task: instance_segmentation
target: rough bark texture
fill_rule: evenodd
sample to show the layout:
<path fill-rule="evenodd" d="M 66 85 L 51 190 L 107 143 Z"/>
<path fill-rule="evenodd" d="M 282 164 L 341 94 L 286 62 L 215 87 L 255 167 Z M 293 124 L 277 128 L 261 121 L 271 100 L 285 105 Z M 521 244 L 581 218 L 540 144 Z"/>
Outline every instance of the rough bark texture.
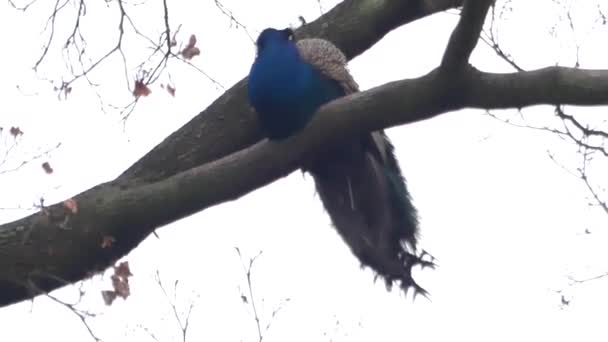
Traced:
<path fill-rule="evenodd" d="M 283 145 L 262 143 L 243 150 L 261 139 L 255 118 L 246 101 L 246 80 L 242 80 L 220 97 L 206 109 L 144 156 L 115 180 L 92 188 L 74 197 L 79 211 L 75 213 L 61 203 L 53 205 L 34 215 L 0 226 L 0 306 L 5 306 L 83 279 L 94 272 L 104 269 L 133 249 L 156 228 L 216 204 L 237 198 L 296 169 L 302 160 L 330 138 L 329 131 L 323 130 Z M 425 16 L 460 5 L 463 0 L 346 0 L 324 16 L 297 31 L 297 35 L 322 37 L 330 40 L 343 50 L 349 59 L 368 49 L 394 28 Z M 106 236 L 115 239 L 111 246 L 101 247 Z M 277 157 L 281 157 L 280 164 L 276 163 Z"/>

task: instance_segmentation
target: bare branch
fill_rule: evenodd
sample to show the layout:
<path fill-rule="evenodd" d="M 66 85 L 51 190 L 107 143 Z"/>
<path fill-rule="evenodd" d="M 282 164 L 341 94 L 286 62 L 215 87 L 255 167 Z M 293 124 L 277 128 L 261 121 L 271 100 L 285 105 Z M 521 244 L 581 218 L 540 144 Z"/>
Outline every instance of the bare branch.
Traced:
<path fill-rule="evenodd" d="M 587 188 L 594 198 L 597 204 L 598 205 L 603 209 L 606 214 L 608 214 L 608 203 L 605 201 L 601 199 L 599 195 L 595 189 L 590 183 L 586 174 L 581 174 L 581 178 L 584 182 L 586 184 Z"/>
<path fill-rule="evenodd" d="M 139 324 L 138 323 L 137 327 L 144 331 L 147 335 L 155 341 L 157 342 L 161 342 L 161 341 L 150 329 L 143 325 Z"/>
<path fill-rule="evenodd" d="M 169 22 L 169 14 L 168 9 L 167 0 L 163 0 L 164 17 L 165 31 L 165 37 L 167 49 L 166 56 L 170 55 L 171 54 L 172 42 L 172 37 Z"/>
<path fill-rule="evenodd" d="M 597 5 L 599 20 L 601 24 L 602 25 L 606 25 L 608 22 L 608 16 L 602 12 L 602 10 L 599 3 Z"/>
<path fill-rule="evenodd" d="M 565 135 L 580 148 L 583 148 L 585 152 L 592 151 L 603 153 L 604 157 L 608 157 L 608 150 L 604 146 L 604 137 L 601 136 L 607 133 L 602 131 L 586 128 L 581 125 L 574 117 L 566 114 L 561 106 L 556 106 L 556 114 L 562 121 L 564 127 Z M 602 145 L 596 145 L 589 142 L 593 137 L 598 135 L 601 137 Z M 574 124 L 574 128 L 579 129 L 580 134 L 576 135 L 569 126 L 568 123 Z"/>
<path fill-rule="evenodd" d="M 56 0 L 55 6 L 53 11 L 47 20 L 47 28 L 50 23 L 50 30 L 49 37 L 41 55 L 34 65 L 33 69 L 36 70 L 42 61 L 44 60 L 53 41 L 55 32 L 55 21 L 58 14 L 67 4 L 68 0 L 64 1 L 61 5 L 60 2 L 62 0 Z"/>
<path fill-rule="evenodd" d="M 531 125 L 527 123 L 522 123 L 522 124 L 514 122 L 509 119 L 505 119 L 496 115 L 490 111 L 486 111 L 486 115 L 501 122 L 514 127 L 520 128 L 524 128 L 544 132 L 551 133 L 555 134 L 559 136 L 567 136 L 568 133 L 552 127 L 546 126 L 539 126 Z M 522 118 L 523 121 L 523 115 Z"/>
<path fill-rule="evenodd" d="M 465 0 L 460 19 L 451 36 L 443 56 L 441 64 L 441 68 L 450 71 L 464 67 L 468 61 L 470 56 L 478 41 L 482 30 L 486 15 L 494 0 Z"/>
<path fill-rule="evenodd" d="M 30 6 L 34 4 L 37 0 L 32 0 L 24 5 L 21 6 L 16 4 L 13 0 L 8 0 L 9 5 L 11 5 L 14 9 L 25 12 Z"/>
<path fill-rule="evenodd" d="M 247 268 L 243 262 L 243 259 L 239 247 L 234 247 L 241 261 L 246 277 L 249 294 L 249 303 L 252 308 L 256 325 L 258 336 L 258 342 L 262 342 L 264 336 L 262 332 L 260 320 L 260 316 L 258 314 L 256 307 L 255 301 L 255 297 L 253 291 L 251 276 L 251 272 L 255 261 L 262 253 L 262 250 L 256 255 L 250 259 Z"/>
<path fill-rule="evenodd" d="M 519 124 L 500 118 L 489 112 L 489 116 L 513 126 L 538 130 L 548 132 L 554 134 L 563 139 L 573 143 L 579 148 L 578 153 L 582 156 L 581 166 L 573 170 L 558 162 L 554 154 L 549 152 L 549 157 L 558 166 L 569 174 L 582 180 L 586 187 L 593 197 L 595 201 L 590 205 L 595 205 L 601 207 L 608 215 L 608 203 L 600 197 L 599 190 L 592 185 L 587 174 L 588 167 L 592 160 L 592 153 L 596 152 L 601 153 L 604 157 L 608 157 L 608 152 L 604 146 L 604 136 L 606 132 L 588 128 L 584 126 L 573 116 L 566 114 L 562 106 L 556 106 L 555 112 L 557 117 L 560 118 L 563 125 L 563 129 L 554 128 L 546 126 L 539 127 L 527 124 Z M 593 145 L 588 141 L 595 136 L 600 136 L 602 140 L 602 145 Z M 580 130 L 580 134 L 574 133 L 567 123 L 573 124 L 575 128 Z"/>
<path fill-rule="evenodd" d="M 597 136 L 608 139 L 608 132 L 592 129 L 588 127 L 584 127 L 580 122 L 571 115 L 566 114 L 561 107 L 557 108 L 556 113 L 560 118 L 573 124 L 577 128 L 586 136 Z"/>
<path fill-rule="evenodd" d="M 585 171 L 592 160 L 588 157 L 590 151 L 601 153 L 604 157 L 608 157 L 608 150 L 605 146 L 608 136 L 608 132 L 600 129 L 591 128 L 577 119 L 573 115 L 565 114 L 563 106 L 559 105 L 555 109 L 555 113 L 562 123 L 563 128 L 543 127 L 531 126 L 527 124 L 519 125 L 512 122 L 499 119 L 502 121 L 512 125 L 546 131 L 555 134 L 562 139 L 566 139 L 575 144 L 579 149 L 583 156 L 582 166 L 575 171 L 570 170 L 556 160 L 554 155 L 550 153 L 550 157 L 558 165 L 572 175 L 582 180 L 588 190 L 594 198 L 594 205 L 601 207 L 604 211 L 608 213 L 608 207 L 606 201 L 601 199 L 599 191 L 591 183 Z M 495 18 L 496 7 L 494 6 L 491 15 L 490 29 L 480 38 L 489 46 L 494 50 L 497 55 L 518 71 L 523 72 L 525 70 L 517 64 L 511 56 L 502 50 L 497 41 Z M 569 7 L 564 9 L 566 13 L 566 20 L 571 31 L 574 32 L 574 22 L 571 13 L 571 8 Z M 574 64 L 574 68 L 580 67 L 578 53 L 579 47 L 576 43 L 576 60 Z M 508 3 L 503 4 L 502 12 L 508 4 Z M 493 118 L 498 118 L 490 113 Z"/>
<path fill-rule="evenodd" d="M 73 303 L 69 303 L 54 296 L 46 293 L 37 287 L 35 283 L 31 282 L 28 285 L 28 286 L 32 292 L 42 294 L 54 302 L 64 307 L 77 316 L 87 331 L 89 335 L 94 341 L 99 342 L 103 342 L 103 340 L 96 335 L 90 325 L 87 319 L 95 317 L 95 314 L 85 310 L 82 310 L 77 307 L 82 301 L 85 295 L 85 291 L 83 290 L 84 282 L 81 282 L 78 291 L 78 299 Z"/>
<path fill-rule="evenodd" d="M 188 60 L 184 59 L 183 56 L 172 53 L 172 57 L 179 59 L 181 61 L 194 69 L 205 77 L 214 84 L 217 89 L 226 90 L 225 86 L 218 81 L 213 77 L 199 67 L 193 64 Z"/>
<path fill-rule="evenodd" d="M 90 313 L 76 308 L 75 304 L 68 303 L 57 298 L 47 293 L 46 296 L 55 302 L 67 308 L 71 312 L 78 317 L 86 329 L 92 339 L 97 342 L 103 342 L 103 340 L 96 335 L 87 321 L 87 318 L 94 316 Z M 83 295 L 81 292 L 81 296 Z"/>
<path fill-rule="evenodd" d="M 484 43 L 494 50 L 498 57 L 502 59 L 510 65 L 517 71 L 526 71 L 521 67 L 520 67 L 510 55 L 501 48 L 498 42 L 498 29 L 496 23 L 496 6 L 493 6 L 491 13 L 490 20 L 490 27 L 486 30 L 482 31 L 480 38 Z M 505 11 L 506 3 L 502 6 L 501 12 Z M 499 18 L 501 15 L 499 13 Z"/>
<path fill-rule="evenodd" d="M 157 43 L 142 33 L 128 13 L 128 2 L 124 0 L 106 1 L 108 7 L 114 6 L 118 15 L 118 24 L 115 44 L 100 55 L 92 58 L 88 54 L 86 38 L 81 31 L 81 24 L 84 22 L 87 8 L 85 0 L 55 0 L 55 6 L 48 18 L 45 30 L 48 34 L 47 41 L 40 56 L 32 68 L 37 72 L 45 60 L 51 48 L 57 40 L 55 29 L 55 22 L 59 14 L 69 8 L 69 3 L 74 5 L 74 23 L 62 46 L 63 59 L 67 70 L 70 75 L 59 80 L 51 80 L 59 99 L 68 97 L 77 81 L 84 80 L 93 88 L 98 86 L 91 78 L 92 73 L 101 67 L 114 55 L 119 54 L 123 65 L 126 87 L 132 94 L 133 77 L 127 67 L 127 58 L 123 49 L 123 41 L 128 33 L 134 32 L 138 36 L 151 44 L 152 52 L 150 56 L 139 64 L 137 82 L 146 87 L 154 83 L 164 74 L 170 59 L 176 59 L 193 67 L 218 87 L 222 86 L 206 72 L 190 63 L 188 59 L 173 51 L 177 43 L 175 38 L 179 28 L 174 32 L 170 26 L 169 6 L 167 0 L 163 0 L 162 5 L 163 14 L 161 20 L 164 29 Z M 137 99 L 123 107 L 105 104 L 100 94 L 96 92 L 100 102 L 101 108 L 105 113 L 106 106 L 114 110 L 118 110 L 125 121 L 135 108 Z"/>
<path fill-rule="evenodd" d="M 182 342 L 186 342 L 189 324 L 192 311 L 195 305 L 194 301 L 190 302 L 184 319 L 181 318 L 179 311 L 175 302 L 175 298 L 177 291 L 178 279 L 174 283 L 174 297 L 172 300 L 162 283 L 160 276 L 160 273 L 157 269 L 155 276 L 157 284 L 163 293 L 168 302 L 171 307 L 175 319 L 179 326 L 182 338 Z M 145 329 L 152 338 L 157 339 L 149 330 Z"/>
<path fill-rule="evenodd" d="M 587 173 L 587 167 L 590 161 L 590 153 L 588 148 L 584 147 L 582 154 L 583 159 L 582 166 L 578 169 L 579 175 L 581 179 L 585 184 L 587 188 L 594 198 L 595 202 L 603 209 L 606 214 L 608 214 L 608 206 L 607 202 L 603 201 L 600 197 L 597 191 L 591 184 L 588 178 Z M 596 149 L 591 149 L 592 153 Z"/>
<path fill-rule="evenodd" d="M 602 273 L 592 277 L 581 279 L 577 279 L 572 276 L 568 277 L 572 284 L 580 284 L 588 282 L 593 281 L 607 277 L 608 277 L 608 272 L 603 272 L 605 273 Z"/>
<path fill-rule="evenodd" d="M 214 0 L 214 2 L 216 6 L 223 14 L 229 18 L 231 25 L 234 24 L 237 28 L 241 28 L 246 34 L 253 44 L 255 40 L 251 35 L 248 30 L 246 26 L 241 23 L 233 14 L 230 10 L 225 7 L 219 0 Z"/>
<path fill-rule="evenodd" d="M 47 156 L 52 152 L 59 148 L 62 145 L 59 142 L 58 144 L 31 157 L 25 160 L 22 160 L 18 165 L 11 168 L 5 169 L 0 169 L 0 175 L 8 173 L 17 171 L 26 165 L 34 161 Z M 0 167 L 4 165 L 7 161 L 7 157 L 10 152 L 15 145 L 12 145 L 10 149 L 6 151 L 6 154 L 4 158 L 0 163 Z"/>
<path fill-rule="evenodd" d="M 239 248 L 235 246 L 235 249 L 241 261 L 241 264 L 246 278 L 249 295 L 249 300 L 243 293 L 241 296 L 243 303 L 248 304 L 252 307 L 253 314 L 258 336 L 258 342 L 262 342 L 264 335 L 270 328 L 276 316 L 283 308 L 285 304 L 291 300 L 288 298 L 284 299 L 275 307 L 268 320 L 264 329 L 262 329 L 262 325 L 261 318 L 256 307 L 256 296 L 254 295 L 253 288 L 252 276 L 253 264 L 262 253 L 261 251 L 253 257 L 249 259 L 248 265 L 246 266 Z"/>

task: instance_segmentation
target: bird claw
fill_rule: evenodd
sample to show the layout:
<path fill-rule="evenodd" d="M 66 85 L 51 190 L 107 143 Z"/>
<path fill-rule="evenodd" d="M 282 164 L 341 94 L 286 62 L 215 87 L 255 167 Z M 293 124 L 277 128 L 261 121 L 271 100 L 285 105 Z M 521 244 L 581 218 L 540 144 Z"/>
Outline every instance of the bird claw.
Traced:
<path fill-rule="evenodd" d="M 370 267 L 375 271 L 374 282 L 379 278 L 383 279 L 388 290 L 390 291 L 394 285 L 398 283 L 400 288 L 403 290 L 405 295 L 412 289 L 414 300 L 419 294 L 428 299 L 429 293 L 415 281 L 411 273 L 413 266 L 419 266 L 423 269 L 427 267 L 434 269 L 436 266 L 434 257 L 427 252 L 423 250 L 419 255 L 413 254 L 405 251 L 397 257 L 398 260 L 386 256 L 382 257 L 378 255 L 375 264 L 368 263 L 362 264 Z"/>
<path fill-rule="evenodd" d="M 402 258 L 404 262 L 404 271 L 399 279 L 395 279 L 400 281 L 400 287 L 404 292 L 406 296 L 410 289 L 412 289 L 414 300 L 419 294 L 428 299 L 429 293 L 415 281 L 411 273 L 413 266 L 420 266 L 422 270 L 427 267 L 433 269 L 436 267 L 435 258 L 427 252 L 423 250 L 419 255 L 411 254 L 406 252 Z"/>

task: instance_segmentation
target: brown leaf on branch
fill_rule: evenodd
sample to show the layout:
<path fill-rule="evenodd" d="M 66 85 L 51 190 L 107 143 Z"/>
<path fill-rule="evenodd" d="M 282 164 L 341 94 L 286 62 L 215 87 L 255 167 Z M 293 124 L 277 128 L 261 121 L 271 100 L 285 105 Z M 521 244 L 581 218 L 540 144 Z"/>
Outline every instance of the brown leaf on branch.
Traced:
<path fill-rule="evenodd" d="M 181 51 L 181 55 L 186 59 L 189 60 L 196 56 L 200 54 L 200 50 L 199 48 L 195 46 L 197 41 L 196 37 L 193 33 L 190 37 L 189 41 L 185 48 Z"/>
<path fill-rule="evenodd" d="M 72 214 L 76 214 L 78 211 L 78 207 L 77 202 L 73 199 L 68 199 L 63 202 L 64 207 L 69 210 Z"/>
<path fill-rule="evenodd" d="M 54 170 L 53 169 L 50 165 L 49 162 L 44 162 L 42 165 L 43 170 L 48 174 L 52 174 Z"/>
<path fill-rule="evenodd" d="M 151 89 L 144 83 L 143 79 L 139 80 L 136 80 L 133 92 L 133 94 L 137 99 L 141 96 L 147 96 L 151 93 Z"/>
<path fill-rule="evenodd" d="M 18 136 L 23 135 L 23 131 L 18 127 L 14 127 L 14 126 L 10 128 L 10 134 L 14 137 L 16 138 Z"/>
<path fill-rule="evenodd" d="M 114 237 L 109 235 L 105 235 L 102 239 L 101 248 L 108 248 L 112 246 L 115 241 L 116 241 Z"/>

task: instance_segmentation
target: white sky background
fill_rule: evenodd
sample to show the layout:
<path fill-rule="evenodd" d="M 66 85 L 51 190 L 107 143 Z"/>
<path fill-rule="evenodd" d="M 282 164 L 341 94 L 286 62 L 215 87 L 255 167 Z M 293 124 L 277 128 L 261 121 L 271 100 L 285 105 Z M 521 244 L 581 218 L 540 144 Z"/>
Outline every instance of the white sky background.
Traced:
<path fill-rule="evenodd" d="M 151 237 L 127 257 L 133 273 L 131 297 L 105 308 L 99 290 L 111 284 L 108 276 L 90 281 L 82 307 L 100 314 L 90 322 L 96 334 L 106 341 L 152 341 L 137 325 L 147 326 L 161 341 L 180 340 L 180 333 L 165 299 L 153 281 L 157 268 L 168 287 L 179 278 L 177 304 L 186 308 L 194 292 L 197 296 L 188 340 L 252 341 L 257 339 L 254 321 L 239 295 L 246 290 L 243 270 L 233 247 L 238 245 L 247 257 L 264 251 L 254 267 L 253 274 L 259 313 L 264 321 L 283 298 L 291 298 L 274 320 L 265 338 L 269 341 L 351 341 L 441 341 L 452 340 L 489 341 L 538 340 L 567 341 L 605 341 L 608 304 L 603 279 L 570 289 L 566 275 L 585 278 L 605 271 L 606 215 L 589 205 L 584 185 L 547 158 L 549 149 L 568 167 L 578 166 L 574 148 L 545 133 L 510 127 L 484 115 L 482 111 L 465 110 L 387 131 L 396 146 L 399 159 L 421 217 L 422 247 L 438 258 L 439 269 L 418 272 L 417 278 L 431 293 L 431 300 L 405 298 L 396 290 L 389 294 L 381 283 L 374 284 L 370 270 L 361 271 L 355 258 L 331 227 L 309 177 L 297 172 L 231 203 L 226 203 L 157 230 L 161 239 Z M 98 99 L 86 82 L 77 82 L 67 101 L 58 101 L 49 84 L 36 79 L 31 69 L 45 40 L 39 36 L 52 1 L 21 14 L 0 3 L 0 23 L 4 37 L 0 89 L 4 104 L 0 121 L 2 127 L 18 126 L 25 132 L 14 162 L 62 141 L 62 147 L 14 173 L 0 175 L 0 207 L 29 207 L 42 195 L 48 204 L 65 199 L 101 182 L 111 180 L 224 92 L 193 69 L 176 61 L 169 70 L 178 95 L 173 98 L 155 84 L 150 96 L 141 101 L 124 128 L 116 112 L 102 113 Z M 577 43 L 582 68 L 608 68 L 608 51 L 604 49 L 608 27 L 593 24 L 597 2 L 571 2 L 576 34 L 571 35 L 563 13 L 552 1 L 518 1 L 500 26 L 500 44 L 525 68 L 574 64 Z M 421 76 L 438 65 L 457 15 L 440 14 L 396 30 L 349 65 L 362 90 L 398 79 Z M 192 61 L 228 88 L 247 74 L 256 50 L 243 30 L 234 29 L 211 1 L 184 4 L 170 0 L 171 26 L 182 24 L 178 40 L 184 42 L 193 32 L 203 53 Z M 0 310 L 0 340 L 86 340 L 90 335 L 75 315 L 47 299 L 41 298 Z M 296 25 L 299 14 L 312 21 L 321 14 L 317 1 L 227 1 L 222 2 L 255 38 L 264 27 Z M 84 22 L 90 53 L 99 55 L 114 43 L 116 32 L 116 9 L 90 6 Z M 119 60 L 115 58 L 92 75 L 106 101 L 122 105 L 131 99 Z M 161 2 L 151 1 L 132 10 L 132 18 L 154 39 L 162 31 Z M 481 42 L 473 54 L 472 63 L 483 71 L 504 72 L 513 71 Z M 40 74 L 56 80 L 63 75 L 60 50 L 52 50 Z M 133 67 L 148 51 L 132 37 L 124 46 Z M 548 106 L 523 110 L 532 122 L 548 122 L 552 111 Z M 29 212 L 7 209 L 0 211 L 0 219 L 8 222 Z M 66 301 L 77 297 L 75 289 L 65 289 L 55 293 Z M 39 163 L 48 160 L 55 169 L 53 175 L 45 175 Z M 560 288 L 572 302 L 568 307 L 560 307 Z M 323 1 L 323 10 L 330 10 L 336 1 Z M 584 110 L 599 115 L 605 107 Z M 59 27 L 68 31 L 71 17 Z M 594 175 L 606 174 L 600 164 Z"/>

